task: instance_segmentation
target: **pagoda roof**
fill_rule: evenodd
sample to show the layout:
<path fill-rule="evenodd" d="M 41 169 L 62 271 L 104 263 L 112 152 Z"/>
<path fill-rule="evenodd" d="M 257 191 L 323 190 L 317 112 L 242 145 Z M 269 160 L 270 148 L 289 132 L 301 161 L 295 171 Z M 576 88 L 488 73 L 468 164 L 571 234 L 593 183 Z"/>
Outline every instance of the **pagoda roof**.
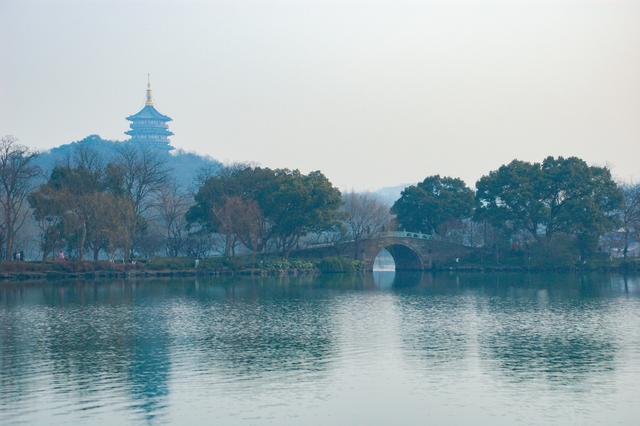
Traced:
<path fill-rule="evenodd" d="M 133 128 L 123 133 L 133 137 L 149 135 L 154 135 L 171 136 L 175 134 L 167 129 L 161 128 L 151 128 L 145 127 L 147 128 Z"/>
<path fill-rule="evenodd" d="M 127 117 L 126 119 L 130 121 L 145 120 L 155 120 L 167 122 L 172 120 L 171 118 L 158 112 L 153 105 L 147 104 L 137 113 Z"/>

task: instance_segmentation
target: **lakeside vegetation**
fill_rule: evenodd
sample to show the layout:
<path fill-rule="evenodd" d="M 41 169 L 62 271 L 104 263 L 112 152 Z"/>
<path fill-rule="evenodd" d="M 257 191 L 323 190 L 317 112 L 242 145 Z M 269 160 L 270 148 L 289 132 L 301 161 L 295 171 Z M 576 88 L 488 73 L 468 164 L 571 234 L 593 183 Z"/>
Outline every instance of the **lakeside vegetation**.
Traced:
<path fill-rule="evenodd" d="M 549 157 L 539 163 L 531 163 L 515 160 L 480 178 L 474 192 L 460 179 L 436 176 L 427 177 L 423 182 L 405 189 L 392 208 L 402 228 L 466 242 L 473 246 L 482 248 L 479 262 L 486 265 L 510 263 L 532 268 L 568 268 L 596 260 L 603 262 L 614 252 L 627 259 L 631 242 L 638 237 L 640 229 L 640 186 L 636 184 L 617 184 L 606 167 L 590 166 L 579 158 Z"/>
<path fill-rule="evenodd" d="M 473 255 L 442 268 L 510 269 L 576 269 L 609 268 L 637 271 L 637 263 L 630 259 L 640 232 L 640 185 L 615 183 L 607 167 L 592 166 L 578 158 L 549 157 L 538 164 L 515 160 L 480 178 L 473 189 L 457 178 L 434 175 L 404 189 L 391 208 L 368 193 L 341 193 L 319 170 L 307 173 L 288 169 L 273 169 L 242 164 L 213 169 L 203 167 L 190 187 L 178 184 L 164 156 L 150 146 L 122 143 L 107 160 L 90 147 L 80 144 L 48 172 L 37 166 L 37 154 L 11 137 L 3 137 L 0 144 L 0 257 L 5 260 L 0 269 L 6 273 L 60 271 L 80 272 L 113 271 L 118 272 L 189 271 L 197 268 L 218 273 L 269 273 L 275 271 L 349 272 L 361 269 L 357 253 L 346 253 L 347 258 L 297 260 L 295 253 L 310 247 L 333 246 L 374 237 L 381 232 L 397 229 L 433 235 L 440 239 L 474 247 Z M 12 260 L 37 260 L 41 262 L 20 264 Z M 23 248 L 34 245 L 25 257 Z"/>
<path fill-rule="evenodd" d="M 266 258 L 258 259 L 248 256 L 238 256 L 234 257 L 211 257 L 196 261 L 187 257 L 157 257 L 133 263 L 125 263 L 105 261 L 82 261 L 78 260 L 58 261 L 31 261 L 27 262 L 5 261 L 0 263 L 0 280 L 24 280 L 114 277 L 157 277 L 243 275 L 256 276 L 279 275 L 292 275 L 338 273 L 352 273 L 362 271 L 363 263 L 356 260 L 337 256 L 332 256 L 319 259 Z"/>

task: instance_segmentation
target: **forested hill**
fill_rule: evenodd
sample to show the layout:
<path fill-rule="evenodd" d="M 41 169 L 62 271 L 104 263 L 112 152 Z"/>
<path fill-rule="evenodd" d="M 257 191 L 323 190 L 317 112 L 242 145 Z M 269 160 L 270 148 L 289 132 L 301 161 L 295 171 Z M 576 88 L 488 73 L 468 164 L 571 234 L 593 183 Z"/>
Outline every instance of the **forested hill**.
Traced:
<path fill-rule="evenodd" d="M 65 162 L 73 157 L 79 148 L 86 148 L 96 153 L 102 162 L 107 163 L 118 155 L 119 149 L 128 142 L 106 140 L 97 135 L 90 135 L 82 140 L 63 145 L 41 153 L 37 158 L 37 163 L 44 171 L 47 177 L 56 164 Z M 191 189 L 196 178 L 203 170 L 214 171 L 222 167 L 221 163 L 213 158 L 179 150 L 168 151 L 161 148 L 152 148 L 156 154 L 166 159 L 167 168 L 180 186 L 185 189 Z"/>

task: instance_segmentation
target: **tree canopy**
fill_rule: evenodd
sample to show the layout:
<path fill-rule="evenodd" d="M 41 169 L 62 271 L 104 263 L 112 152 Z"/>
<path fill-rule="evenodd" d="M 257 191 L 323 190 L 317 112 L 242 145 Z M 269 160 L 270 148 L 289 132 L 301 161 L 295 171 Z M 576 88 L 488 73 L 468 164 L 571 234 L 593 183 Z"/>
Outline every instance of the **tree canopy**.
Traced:
<path fill-rule="evenodd" d="M 622 204 L 622 192 L 612 178 L 610 172 L 606 167 L 590 166 L 579 158 L 547 157 L 542 163 L 528 163 L 515 160 L 484 176 L 477 182 L 476 200 L 477 204 L 476 217 L 486 220 L 494 226 L 510 234 L 517 232 L 524 232 L 538 241 L 542 236 L 551 237 L 559 233 L 575 236 L 583 256 L 594 248 L 599 236 L 615 227 L 617 220 L 617 214 Z"/>
<path fill-rule="evenodd" d="M 406 230 L 417 232 L 446 234 L 448 227 L 454 222 L 471 216 L 474 204 L 474 197 L 473 192 L 461 179 L 434 175 L 426 178 L 416 185 L 410 186 L 403 190 L 400 197 L 393 205 L 392 212 L 396 214 L 399 225 Z"/>
<path fill-rule="evenodd" d="M 196 203 L 187 214 L 188 221 L 193 224 L 198 224 L 210 232 L 218 232 L 224 234 L 227 240 L 226 253 L 233 249 L 229 242 L 240 238 L 244 245 L 257 251 L 265 249 L 271 243 L 285 255 L 296 246 L 302 236 L 310 232 L 319 232 L 328 228 L 334 223 L 337 210 L 341 203 L 340 193 L 321 172 L 315 171 L 306 175 L 296 170 L 239 166 L 229 168 L 206 180 L 195 196 Z"/>
<path fill-rule="evenodd" d="M 55 250 L 65 248 L 77 258 L 82 259 L 86 248 L 93 250 L 94 261 L 98 259 L 99 251 L 104 250 L 112 254 L 118 249 L 128 252 L 132 246 L 131 224 L 137 220 L 132 201 L 128 198 L 122 185 L 123 180 L 118 167 L 108 166 L 103 168 L 97 161 L 87 161 L 87 157 L 79 157 L 76 164 L 59 165 L 54 168 L 47 182 L 29 195 L 29 202 L 33 210 L 34 217 L 39 223 L 43 232 L 41 246 L 44 259 Z"/>

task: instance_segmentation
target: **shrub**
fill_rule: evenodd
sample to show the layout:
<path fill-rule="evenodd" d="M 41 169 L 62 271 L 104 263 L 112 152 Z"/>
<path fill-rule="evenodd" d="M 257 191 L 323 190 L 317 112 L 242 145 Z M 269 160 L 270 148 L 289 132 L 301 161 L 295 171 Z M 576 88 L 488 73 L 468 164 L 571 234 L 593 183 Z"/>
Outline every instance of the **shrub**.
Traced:
<path fill-rule="evenodd" d="M 189 269 L 194 267 L 194 261 L 192 258 L 180 257 L 172 258 L 174 257 L 157 257 L 149 260 L 146 264 L 147 268 L 151 270 L 178 270 Z"/>
<path fill-rule="evenodd" d="M 539 268 L 572 268 L 576 266 L 580 254 L 573 239 L 567 236 L 562 235 L 558 235 L 551 238 L 545 238 L 531 246 L 531 266 Z"/>
<path fill-rule="evenodd" d="M 355 272 L 356 268 L 356 265 L 354 261 L 350 259 L 336 256 L 337 257 L 330 257 L 324 258 L 319 261 L 317 266 L 320 271 L 324 273 L 348 273 Z"/>

